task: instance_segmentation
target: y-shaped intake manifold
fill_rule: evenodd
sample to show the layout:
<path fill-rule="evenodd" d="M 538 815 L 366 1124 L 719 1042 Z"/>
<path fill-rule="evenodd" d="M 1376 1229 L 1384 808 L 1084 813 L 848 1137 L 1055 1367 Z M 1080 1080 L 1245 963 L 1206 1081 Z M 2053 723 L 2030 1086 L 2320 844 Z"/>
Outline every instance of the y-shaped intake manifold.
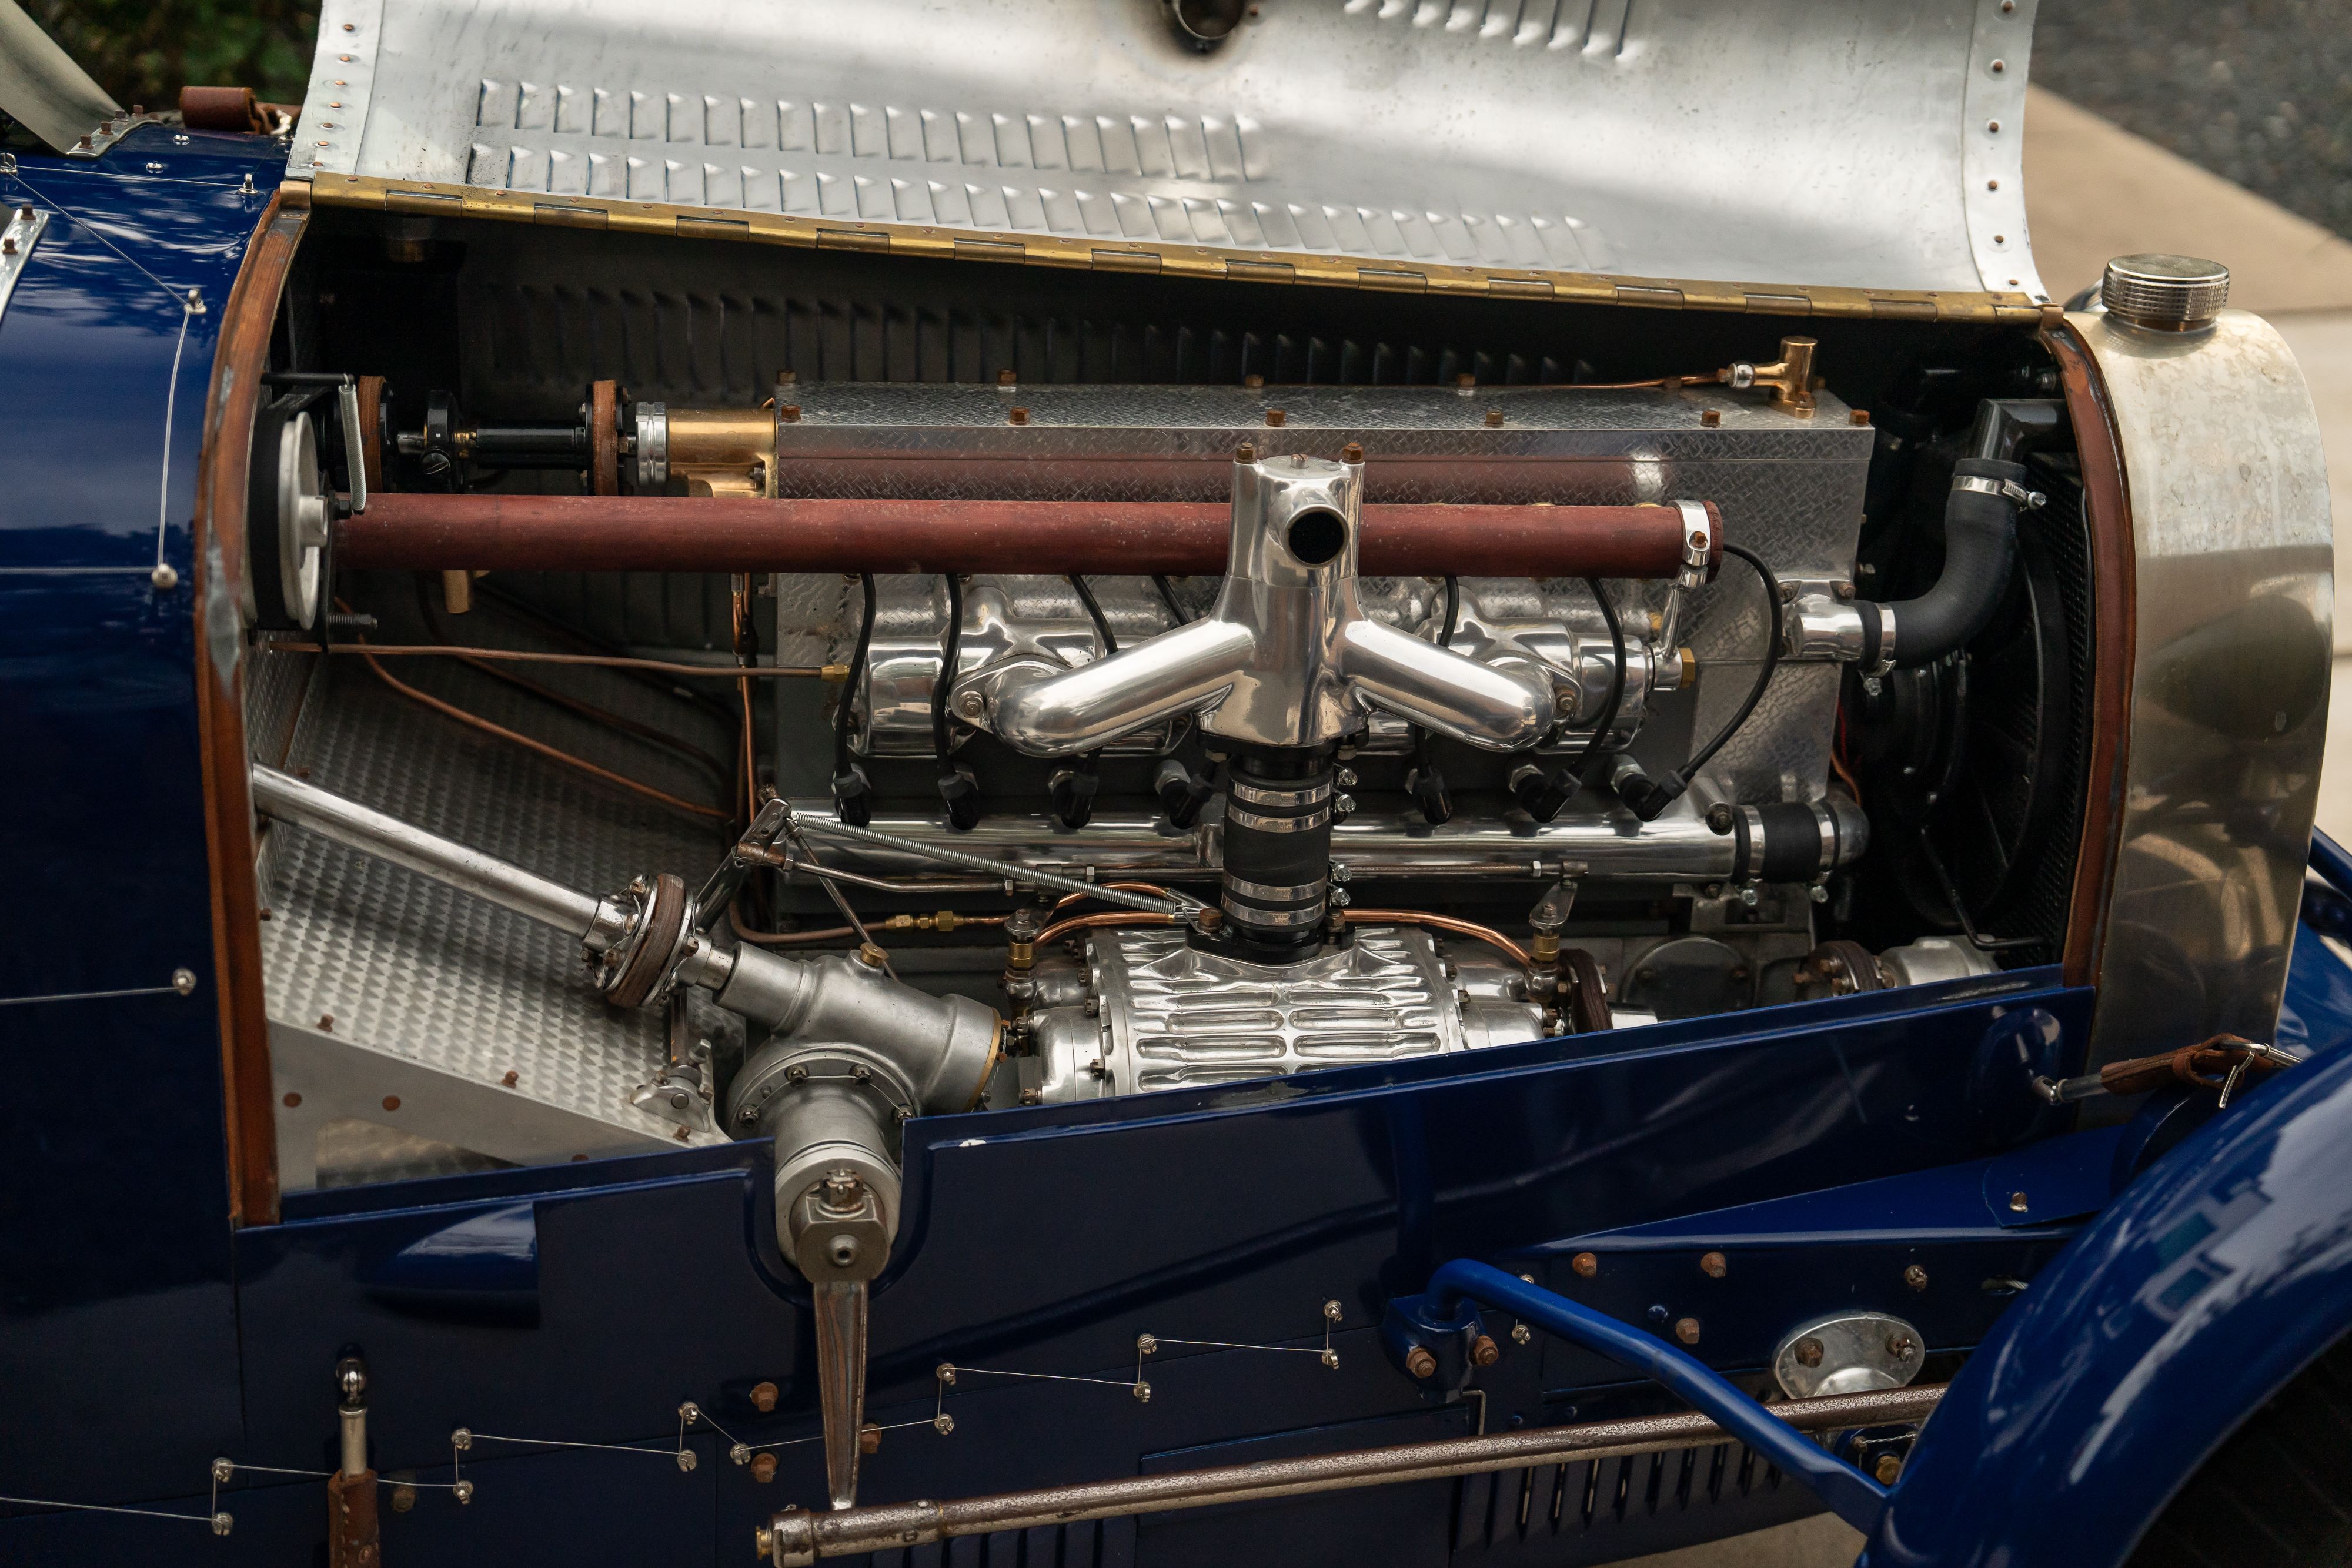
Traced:
<path fill-rule="evenodd" d="M 1208 616 L 1073 671 L 1032 663 L 978 676 L 971 683 L 988 701 L 989 728 L 1017 749 L 1042 757 L 1079 753 L 1179 713 L 1195 712 L 1203 733 L 1237 745 L 1305 750 L 1328 746 L 1361 727 L 1366 707 L 1382 707 L 1438 733 L 1486 748 L 1507 751 L 1535 743 L 1552 719 L 1552 681 L 1533 662 L 1483 664 L 1373 621 L 1362 612 L 1356 588 L 1362 464 L 1293 455 L 1257 460 L 1247 446 L 1234 465 L 1229 561 L 1220 597 Z"/>

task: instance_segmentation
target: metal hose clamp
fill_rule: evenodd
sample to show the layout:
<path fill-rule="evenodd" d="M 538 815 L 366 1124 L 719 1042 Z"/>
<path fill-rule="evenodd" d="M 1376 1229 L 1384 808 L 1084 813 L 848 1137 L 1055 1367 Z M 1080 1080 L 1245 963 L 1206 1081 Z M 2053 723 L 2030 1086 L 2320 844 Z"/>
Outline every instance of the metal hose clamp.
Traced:
<path fill-rule="evenodd" d="M 2039 509 L 2047 504 L 2045 493 L 2030 489 L 2009 478 L 1997 479 L 1976 476 L 1956 476 L 1950 487 L 1955 491 L 1971 491 L 2002 497 L 2023 508 Z"/>

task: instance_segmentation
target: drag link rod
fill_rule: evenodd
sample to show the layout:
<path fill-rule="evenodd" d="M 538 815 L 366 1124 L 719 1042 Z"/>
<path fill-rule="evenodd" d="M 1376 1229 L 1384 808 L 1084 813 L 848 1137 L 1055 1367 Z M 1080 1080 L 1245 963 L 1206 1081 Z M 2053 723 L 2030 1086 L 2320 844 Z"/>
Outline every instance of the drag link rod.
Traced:
<path fill-rule="evenodd" d="M 828 1512 L 782 1512 L 756 1534 L 759 1555 L 781 1568 L 961 1537 L 1085 1521 L 1643 1454 L 1725 1442 L 1741 1436 L 1699 1413 L 1681 1413 L 1450 1439 L 935 1502 L 879 1505 Z M 1947 1385 L 1931 1385 L 1755 1406 L 1759 1416 L 1798 1443 L 1796 1435 L 1921 1421 L 1934 1409 Z"/>
<path fill-rule="evenodd" d="M 465 893 L 584 939 L 598 924 L 601 902 L 597 897 L 563 885 L 499 858 L 450 841 L 278 770 L 257 764 L 251 768 L 252 799 L 258 813 L 310 830 L 349 847 L 425 875 Z"/>

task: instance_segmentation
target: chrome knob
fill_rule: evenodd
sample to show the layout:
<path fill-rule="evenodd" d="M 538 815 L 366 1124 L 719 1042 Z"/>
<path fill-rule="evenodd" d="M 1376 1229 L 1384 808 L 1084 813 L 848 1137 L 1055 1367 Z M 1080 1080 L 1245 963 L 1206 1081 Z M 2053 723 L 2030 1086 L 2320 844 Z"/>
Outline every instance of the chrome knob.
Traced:
<path fill-rule="evenodd" d="M 2101 287 L 2102 302 L 2109 314 L 2146 329 L 2168 331 L 2196 331 L 2210 326 L 2227 302 L 2230 280 L 2227 267 L 2210 260 L 2177 255 L 2149 254 L 2118 257 L 2107 263 Z"/>

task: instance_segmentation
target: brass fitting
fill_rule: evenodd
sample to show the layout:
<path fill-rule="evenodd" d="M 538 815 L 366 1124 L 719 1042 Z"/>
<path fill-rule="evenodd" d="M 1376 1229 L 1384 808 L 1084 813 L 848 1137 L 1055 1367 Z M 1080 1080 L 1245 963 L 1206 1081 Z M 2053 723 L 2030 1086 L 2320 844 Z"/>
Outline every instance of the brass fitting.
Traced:
<path fill-rule="evenodd" d="M 1780 341 L 1781 360 L 1766 365 L 1738 361 L 1719 373 L 1721 382 L 1736 389 L 1764 388 L 1769 392 L 1771 407 L 1802 417 L 1808 417 L 1814 412 L 1814 357 L 1818 340 L 1805 337 L 1785 337 Z"/>

